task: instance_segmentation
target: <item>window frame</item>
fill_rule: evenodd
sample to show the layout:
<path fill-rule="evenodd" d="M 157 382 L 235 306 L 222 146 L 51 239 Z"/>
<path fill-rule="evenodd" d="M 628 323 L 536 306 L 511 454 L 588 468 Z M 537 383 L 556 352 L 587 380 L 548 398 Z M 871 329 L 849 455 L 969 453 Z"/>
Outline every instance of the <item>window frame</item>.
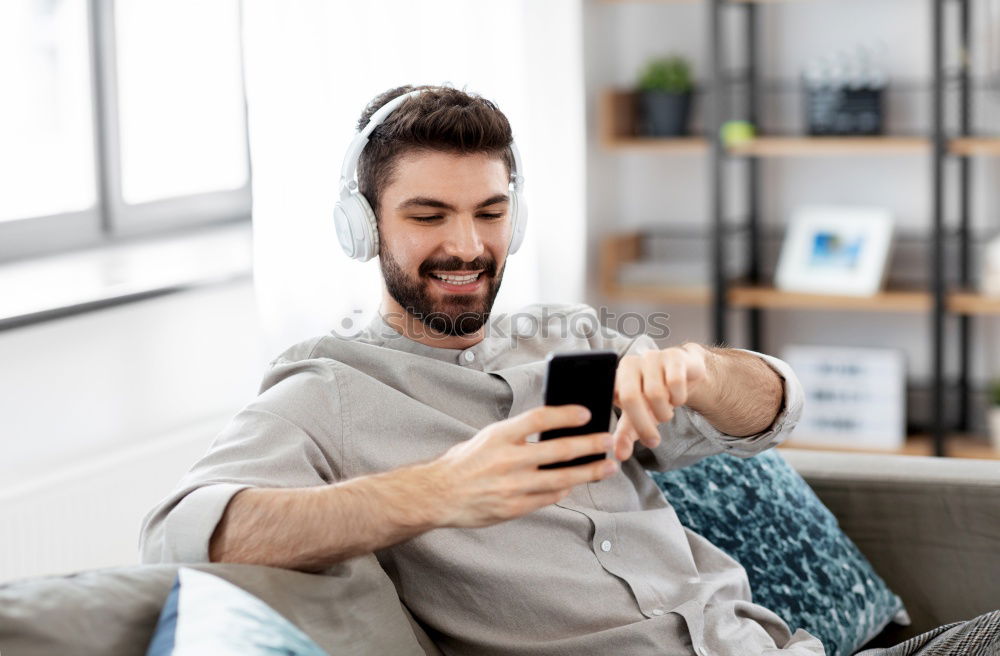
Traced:
<path fill-rule="evenodd" d="M 248 178 L 242 188 L 179 196 L 137 204 L 126 204 L 122 193 L 115 26 L 115 0 L 87 0 L 87 21 L 92 118 L 91 132 L 94 158 L 95 204 L 87 209 L 45 216 L 26 217 L 0 223 L 0 263 L 95 247 L 132 239 L 179 232 L 224 223 L 249 221 L 251 210 L 251 175 L 245 84 L 245 75 L 240 81 L 243 91 L 243 153 Z M 242 4 L 237 1 L 239 19 L 238 30 L 242 30 Z M 239 58 L 243 61 L 241 37 Z"/>

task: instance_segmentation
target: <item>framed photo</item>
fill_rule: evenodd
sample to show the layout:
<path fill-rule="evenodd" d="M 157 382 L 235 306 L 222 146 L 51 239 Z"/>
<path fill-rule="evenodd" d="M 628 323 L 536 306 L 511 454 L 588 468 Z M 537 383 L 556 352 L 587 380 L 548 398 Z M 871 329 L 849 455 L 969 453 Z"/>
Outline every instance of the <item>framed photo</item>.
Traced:
<path fill-rule="evenodd" d="M 801 382 L 805 396 L 803 414 L 790 441 L 797 444 L 809 443 L 821 446 L 893 449 L 902 446 L 905 440 L 905 360 L 902 351 L 895 349 L 815 346 L 788 346 L 782 352 L 782 357 L 793 369 Z"/>
<path fill-rule="evenodd" d="M 893 217 L 887 210 L 876 208 L 831 206 L 827 207 L 806 207 L 795 212 L 784 239 L 776 272 L 775 286 L 779 289 L 798 292 L 864 296 L 876 294 L 883 286 L 891 245 Z"/>

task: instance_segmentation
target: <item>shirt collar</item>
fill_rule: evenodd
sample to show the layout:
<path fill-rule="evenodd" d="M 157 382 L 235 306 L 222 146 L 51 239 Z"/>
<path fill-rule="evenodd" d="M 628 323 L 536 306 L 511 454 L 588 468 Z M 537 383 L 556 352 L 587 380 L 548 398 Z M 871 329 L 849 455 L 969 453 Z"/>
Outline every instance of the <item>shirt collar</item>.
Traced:
<path fill-rule="evenodd" d="M 396 329 L 386 322 L 380 313 L 376 311 L 365 330 L 359 337 L 363 341 L 387 348 L 419 355 L 450 363 L 458 363 L 460 355 L 465 349 L 434 347 L 415 341 L 399 333 Z"/>

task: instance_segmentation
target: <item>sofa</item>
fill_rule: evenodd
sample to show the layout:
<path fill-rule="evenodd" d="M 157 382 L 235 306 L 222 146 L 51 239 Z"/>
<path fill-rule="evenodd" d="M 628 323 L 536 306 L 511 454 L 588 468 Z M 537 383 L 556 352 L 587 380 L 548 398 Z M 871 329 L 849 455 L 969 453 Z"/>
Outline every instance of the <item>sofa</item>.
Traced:
<path fill-rule="evenodd" d="M 866 646 L 885 646 L 947 622 L 970 618 L 1000 606 L 1000 461 L 945 459 L 781 449 L 785 458 L 806 480 L 891 588 L 903 599 L 913 623 L 907 627 L 891 625 Z M 179 564 L 132 566 L 21 580 L 0 585 L 0 654 L 22 655 L 63 654 L 145 655 L 162 606 L 172 587 Z M 331 654 L 439 654 L 431 638 L 400 603 L 391 582 L 371 555 L 348 560 L 319 575 L 250 565 L 198 564 L 193 567 L 218 575 L 260 598 Z"/>
<path fill-rule="evenodd" d="M 967 619 L 1000 608 L 1000 461 L 891 455 L 878 455 L 781 449 L 783 456 L 798 471 L 837 518 L 842 529 L 868 558 L 877 572 L 902 599 L 912 622 L 907 628 L 892 624 L 868 646 L 891 645 L 945 623 Z"/>

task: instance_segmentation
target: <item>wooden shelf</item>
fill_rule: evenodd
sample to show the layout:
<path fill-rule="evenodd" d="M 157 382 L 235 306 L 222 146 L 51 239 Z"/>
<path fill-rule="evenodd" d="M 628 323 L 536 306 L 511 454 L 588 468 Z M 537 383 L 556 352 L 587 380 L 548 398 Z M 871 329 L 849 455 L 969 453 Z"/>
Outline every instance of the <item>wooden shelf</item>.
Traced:
<path fill-rule="evenodd" d="M 773 157 L 874 155 L 930 154 L 931 142 L 923 137 L 760 137 L 731 147 L 727 150 L 731 155 L 744 156 Z M 710 146 L 709 140 L 701 136 L 679 137 L 649 137 L 627 136 L 611 133 L 603 133 L 602 144 L 607 148 L 617 150 L 634 150 L 682 154 L 689 153 L 707 153 Z M 954 155 L 965 156 L 1000 156 L 1000 138 L 957 138 L 949 141 L 949 152 Z"/>
<path fill-rule="evenodd" d="M 1000 314 L 1000 298 L 996 297 L 986 296 L 976 292 L 966 291 L 952 293 L 949 297 L 949 310 L 956 314 L 973 315 L 983 315 Z"/>
<path fill-rule="evenodd" d="M 1000 137 L 960 137 L 950 140 L 949 145 L 949 152 L 954 155 L 969 156 L 982 155 L 980 156 L 1000 155 Z"/>
<path fill-rule="evenodd" d="M 785 291 L 765 286 L 737 286 L 730 286 L 729 303 L 734 307 L 782 309 L 814 309 L 838 311 L 922 312 L 931 310 L 931 297 L 929 293 L 920 291 L 889 290 L 870 296 L 853 296 L 807 293 Z"/>
<path fill-rule="evenodd" d="M 928 435 L 912 435 L 907 438 L 903 446 L 896 449 L 870 449 L 834 444 L 825 445 L 806 443 L 796 443 L 793 439 L 777 447 L 781 449 L 793 449 L 886 454 L 903 455 L 934 456 L 933 442 Z M 987 441 L 973 438 L 963 435 L 949 435 L 945 443 L 945 452 L 948 457 L 983 459 L 1000 459 L 1000 451 L 994 450 Z"/>
<path fill-rule="evenodd" d="M 890 289 L 871 296 L 853 296 L 795 292 L 776 289 L 772 286 L 734 284 L 729 287 L 728 303 L 735 308 L 793 309 L 808 309 L 832 311 L 908 312 L 931 312 L 933 299 L 930 292 L 921 290 Z M 641 236 L 637 233 L 609 236 L 602 242 L 599 266 L 599 282 L 602 293 L 609 299 L 624 301 L 635 301 L 664 304 L 706 305 L 712 300 L 709 286 L 657 284 L 622 284 L 618 278 L 622 265 L 639 260 L 641 255 Z M 964 290 L 951 293 L 948 298 L 948 312 L 961 315 L 1000 315 L 1000 297 L 991 297 L 972 291 Z"/>
<path fill-rule="evenodd" d="M 699 154 L 706 153 L 709 147 L 708 140 L 702 137 L 678 137 L 674 138 L 660 137 L 610 137 L 602 142 L 606 148 L 614 150 L 625 150 L 646 151 L 679 154 Z"/>
<path fill-rule="evenodd" d="M 598 274 L 600 290 L 606 298 L 621 301 L 637 301 L 663 304 L 702 305 L 707 304 L 712 295 L 708 287 L 659 285 L 622 285 L 618 280 L 618 273 L 623 263 L 636 261 L 640 257 L 641 239 L 640 234 L 613 235 L 604 239 L 601 245 Z"/>
<path fill-rule="evenodd" d="M 905 290 L 889 290 L 865 297 L 791 292 L 763 286 L 738 286 L 730 286 L 728 302 L 731 306 L 737 308 L 790 309 L 810 309 L 828 311 L 910 312 L 927 312 L 931 310 L 932 297 L 928 292 Z M 617 283 L 606 286 L 605 293 L 610 299 L 670 304 L 703 305 L 711 301 L 711 290 L 706 287 L 639 284 L 624 285 Z M 951 313 L 961 315 L 1000 315 L 1000 298 L 988 297 L 972 292 L 956 292 L 949 296 L 948 309 Z"/>
<path fill-rule="evenodd" d="M 931 294 L 918 291 L 887 291 L 871 296 L 849 296 L 790 292 L 762 286 L 738 286 L 730 286 L 728 300 L 731 307 L 739 308 L 794 309 L 811 309 L 829 311 L 923 312 L 931 310 Z M 616 281 L 606 280 L 602 291 L 610 299 L 672 304 L 705 305 L 711 300 L 711 291 L 708 287 L 659 285 L 623 285 Z"/>
<path fill-rule="evenodd" d="M 699 136 L 669 137 L 656 137 L 638 136 L 636 128 L 637 114 L 635 92 L 623 90 L 606 90 L 601 94 L 598 116 L 598 127 L 600 142 L 606 148 L 614 150 L 623 150 L 642 151 L 675 154 L 698 154 L 707 153 L 709 146 L 708 140 Z"/>
<path fill-rule="evenodd" d="M 880 136 L 876 137 L 757 137 L 729 147 L 728 152 L 734 155 L 769 157 L 818 156 L 841 155 L 875 155 L 926 154 L 930 153 L 930 141 L 923 137 L 903 137 Z"/>
<path fill-rule="evenodd" d="M 673 305 L 707 305 L 711 298 L 711 292 L 708 287 L 692 286 L 636 285 L 618 285 L 604 293 L 610 298 L 619 301 L 635 301 Z"/>
<path fill-rule="evenodd" d="M 923 155 L 930 154 L 931 141 L 923 137 L 758 137 L 731 147 L 727 150 L 731 155 L 742 156 L 775 157 L 826 156 L 864 156 L 918 154 Z M 602 133 L 602 144 L 609 149 L 628 150 L 640 150 L 671 153 L 707 153 L 710 146 L 709 140 L 701 136 L 679 137 L 641 137 L 611 133 Z M 1000 156 L 1000 138 L 972 137 L 954 138 L 949 141 L 949 153 L 960 156 Z"/>
<path fill-rule="evenodd" d="M 728 147 L 728 153 L 737 156 L 774 157 L 906 155 L 930 155 L 932 150 L 932 139 L 921 136 L 760 136 Z M 634 90 L 606 89 L 600 95 L 598 113 L 598 131 L 601 144 L 607 149 L 653 152 L 672 154 L 708 154 L 711 142 L 705 136 L 659 137 L 639 136 L 637 128 L 637 94 Z M 952 155 L 969 156 L 1000 156 L 1000 136 L 955 137 L 948 141 L 948 150 Z M 660 2 L 681 2 L 701 0 L 654 0 Z M 755 2 L 790 1 L 786 0 L 747 0 Z M 632 2 L 637 0 L 619 0 L 623 2 Z"/>

